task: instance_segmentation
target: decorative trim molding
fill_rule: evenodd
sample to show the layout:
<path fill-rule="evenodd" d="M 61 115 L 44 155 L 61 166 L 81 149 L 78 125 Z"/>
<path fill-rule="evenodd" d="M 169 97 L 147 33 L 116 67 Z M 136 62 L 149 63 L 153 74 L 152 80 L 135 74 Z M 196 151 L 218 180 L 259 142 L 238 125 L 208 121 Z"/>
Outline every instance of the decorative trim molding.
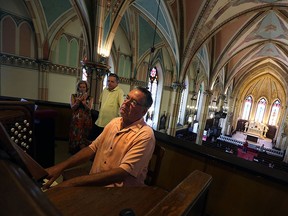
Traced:
<path fill-rule="evenodd" d="M 31 58 L 15 56 L 6 54 L 0 53 L 0 61 L 1 65 L 5 65 L 15 67 L 19 67 L 33 69 L 41 71 L 45 71 L 54 73 L 72 75 L 72 76 L 76 76 L 80 73 L 80 69 L 78 68 L 74 68 L 66 66 L 54 64 L 46 60 L 32 59 Z"/>
<path fill-rule="evenodd" d="M 1 65 L 13 66 L 16 67 L 30 68 L 37 70 L 38 68 L 38 64 L 37 60 L 25 57 L 21 57 L 0 53 L 0 61 Z"/>

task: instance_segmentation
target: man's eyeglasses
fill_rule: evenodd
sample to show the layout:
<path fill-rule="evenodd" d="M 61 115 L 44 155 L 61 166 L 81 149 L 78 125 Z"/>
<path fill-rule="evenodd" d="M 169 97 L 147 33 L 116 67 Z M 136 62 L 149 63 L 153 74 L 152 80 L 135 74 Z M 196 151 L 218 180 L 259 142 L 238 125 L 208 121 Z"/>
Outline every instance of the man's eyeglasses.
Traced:
<path fill-rule="evenodd" d="M 127 95 L 124 101 L 126 104 L 128 102 L 129 103 L 134 107 L 138 106 L 137 105 L 142 107 L 146 107 L 145 106 L 139 103 L 134 99 L 133 99 L 128 95 Z"/>

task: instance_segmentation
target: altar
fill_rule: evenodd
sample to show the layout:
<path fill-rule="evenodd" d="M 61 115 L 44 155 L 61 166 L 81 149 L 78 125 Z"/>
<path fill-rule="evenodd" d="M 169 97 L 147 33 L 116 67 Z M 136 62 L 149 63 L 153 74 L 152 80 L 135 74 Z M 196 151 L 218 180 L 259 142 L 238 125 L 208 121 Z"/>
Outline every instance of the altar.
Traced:
<path fill-rule="evenodd" d="M 255 122 L 251 121 L 252 122 L 246 122 L 245 124 L 245 128 L 244 132 L 248 135 L 254 136 L 255 138 L 255 136 L 261 138 L 265 138 L 266 136 L 266 134 L 268 130 L 268 126 L 264 124 L 259 122 Z"/>
<path fill-rule="evenodd" d="M 246 139 L 248 141 L 249 141 L 253 142 L 258 143 L 258 136 L 251 135 L 247 134 Z"/>

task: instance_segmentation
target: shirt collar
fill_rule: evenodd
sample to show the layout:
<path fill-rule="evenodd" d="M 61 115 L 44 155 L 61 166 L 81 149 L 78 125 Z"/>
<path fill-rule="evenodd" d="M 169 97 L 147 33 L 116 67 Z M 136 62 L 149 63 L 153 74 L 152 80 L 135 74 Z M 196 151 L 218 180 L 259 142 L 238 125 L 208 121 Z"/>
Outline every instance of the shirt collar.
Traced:
<path fill-rule="evenodd" d="M 122 130 L 133 130 L 135 132 L 139 131 L 143 126 L 147 125 L 146 122 L 145 122 L 143 117 L 133 123 L 128 127 L 127 127 L 124 129 Z M 119 119 L 120 123 L 119 125 L 121 125 L 122 121 L 123 121 L 122 117 Z"/>
<path fill-rule="evenodd" d="M 109 90 L 107 86 L 106 89 L 111 92 L 116 91 L 119 87 L 120 86 L 116 86 L 113 90 Z"/>

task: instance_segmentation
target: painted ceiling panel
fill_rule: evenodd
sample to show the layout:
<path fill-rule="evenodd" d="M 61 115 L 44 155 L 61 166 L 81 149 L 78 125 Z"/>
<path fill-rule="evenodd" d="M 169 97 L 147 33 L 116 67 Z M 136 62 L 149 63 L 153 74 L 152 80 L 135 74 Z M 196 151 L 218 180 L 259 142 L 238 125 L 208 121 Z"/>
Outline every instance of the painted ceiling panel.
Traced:
<path fill-rule="evenodd" d="M 209 22 L 209 26 L 213 29 L 217 26 L 222 23 L 226 20 L 236 15 L 253 8 L 254 7 L 264 6 L 265 4 L 275 2 L 286 2 L 288 1 L 270 0 L 255 0 L 251 1 L 243 0 L 234 0 L 230 1 L 222 0 L 215 5 L 208 18 L 206 22 L 207 25 Z"/>
<path fill-rule="evenodd" d="M 260 42 L 258 41 L 273 40 L 280 40 L 287 42 L 288 37 L 286 32 L 288 32 L 287 27 L 278 17 L 275 12 L 271 11 L 264 17 L 258 22 L 254 25 L 254 27 L 250 29 L 241 37 L 228 54 L 230 56 L 234 55 L 238 50 L 251 45 L 252 44 Z"/>
<path fill-rule="evenodd" d="M 111 28 L 110 30 L 111 26 L 111 14 L 109 13 L 110 14 L 106 17 L 104 25 L 104 29 L 103 38 L 104 40 L 102 41 L 103 45 L 102 43 L 103 46 L 106 41 L 110 32 Z"/>
<path fill-rule="evenodd" d="M 243 70 L 244 66 L 245 68 L 245 63 L 247 63 L 247 56 L 249 56 L 248 54 L 253 51 L 253 50 L 256 46 L 255 45 L 241 51 L 236 55 L 231 58 L 228 64 L 227 75 L 227 79 L 232 79 L 234 75 L 235 77 L 238 71 L 239 73 L 239 70 Z M 234 78 L 238 81 L 240 79 Z"/>
<path fill-rule="evenodd" d="M 216 51 L 215 55 L 217 60 L 222 57 L 223 53 L 222 53 L 225 49 L 228 44 L 232 42 L 230 41 L 233 40 L 233 37 L 236 33 L 237 35 L 238 30 L 241 29 L 244 24 L 251 18 L 251 14 L 246 15 L 242 16 L 236 20 L 234 20 L 229 23 L 222 28 L 221 29 L 216 35 L 216 41 L 217 39 L 216 47 Z"/>
<path fill-rule="evenodd" d="M 48 27 L 56 20 L 68 10 L 72 7 L 72 6 L 69 0 L 41 0 L 41 1 L 46 18 L 47 25 Z"/>
<path fill-rule="evenodd" d="M 194 23 L 196 20 L 197 15 L 200 10 L 201 4 L 203 1 L 196 0 L 190 1 L 192 0 L 186 0 L 185 3 L 185 8 L 184 8 L 186 16 L 185 20 L 187 32 L 186 30 L 185 34 L 186 38 L 190 30 L 192 30 L 193 21 Z"/>
<path fill-rule="evenodd" d="M 138 6 L 139 6 L 149 14 L 152 16 L 149 18 L 153 18 L 155 20 L 156 20 L 158 7 L 158 1 L 156 0 L 136 0 Z M 158 18 L 158 24 L 162 26 L 166 33 L 171 36 L 169 32 L 170 32 L 170 29 L 166 21 L 165 15 L 161 9 L 161 6 L 160 8 Z"/>
<path fill-rule="evenodd" d="M 176 59 L 178 59 L 178 47 L 176 39 L 175 41 L 176 36 L 175 33 L 174 28 L 170 19 L 169 20 L 169 15 L 167 10 L 166 9 L 164 4 L 160 2 L 160 8 L 158 18 L 158 28 L 164 36 L 167 41 L 171 47 L 174 53 Z M 155 25 L 157 16 L 158 4 L 159 0 L 134 0 L 136 1 L 132 4 L 137 8 L 150 19 Z"/>
<path fill-rule="evenodd" d="M 279 49 L 276 45 L 272 43 L 267 43 L 269 44 L 265 44 L 265 46 L 260 49 L 259 50 L 256 54 L 255 52 L 255 56 L 252 57 L 257 58 L 262 58 L 267 56 L 267 55 L 273 58 L 275 58 L 281 61 L 286 63 L 287 66 L 287 57 L 283 51 Z"/>
<path fill-rule="evenodd" d="M 284 34 L 288 32 L 287 29 L 287 23 L 277 16 L 277 15 L 274 11 L 270 11 L 263 19 L 258 25 L 255 29 L 255 36 L 251 35 L 250 36 L 251 39 L 257 38 L 268 39 L 285 39 L 286 42 L 287 40 L 288 36 Z"/>
<path fill-rule="evenodd" d="M 235 69 L 237 66 L 238 68 L 240 64 L 241 66 L 241 62 L 243 62 L 245 58 L 246 55 L 247 57 L 247 52 L 249 52 L 255 48 L 253 47 L 249 47 L 251 48 L 246 48 L 248 49 L 241 51 L 243 52 L 240 52 L 232 58 L 230 60 L 228 64 L 228 69 L 227 67 L 228 73 L 233 73 L 231 72 L 235 71 Z"/>
<path fill-rule="evenodd" d="M 171 12 L 173 14 L 171 14 L 173 18 L 172 21 L 173 22 L 175 26 L 178 26 L 175 28 L 179 29 L 179 25 L 178 27 L 179 23 L 178 25 L 179 19 L 178 12 L 179 10 L 177 1 L 174 1 L 170 3 L 172 5 L 170 6 Z"/>
<path fill-rule="evenodd" d="M 253 46 L 252 46 L 248 49 L 243 52 L 244 55 L 242 57 L 235 65 L 234 64 L 233 71 L 239 71 L 246 65 L 248 65 L 260 59 L 259 57 L 255 57 L 259 49 L 260 48 L 255 45 Z M 239 57 L 238 54 L 237 56 Z"/>
<path fill-rule="evenodd" d="M 140 16 L 139 17 L 139 27 L 138 32 L 139 30 L 139 36 L 138 40 L 139 47 L 138 56 L 140 57 L 148 50 L 152 47 L 154 34 L 154 30 L 151 25 L 149 25 L 145 19 Z M 161 41 L 161 40 L 158 34 L 156 34 L 155 41 L 155 45 Z"/>
<path fill-rule="evenodd" d="M 130 27 L 127 16 L 127 13 L 125 13 L 122 18 L 120 22 L 120 25 L 123 30 L 130 41 Z"/>

